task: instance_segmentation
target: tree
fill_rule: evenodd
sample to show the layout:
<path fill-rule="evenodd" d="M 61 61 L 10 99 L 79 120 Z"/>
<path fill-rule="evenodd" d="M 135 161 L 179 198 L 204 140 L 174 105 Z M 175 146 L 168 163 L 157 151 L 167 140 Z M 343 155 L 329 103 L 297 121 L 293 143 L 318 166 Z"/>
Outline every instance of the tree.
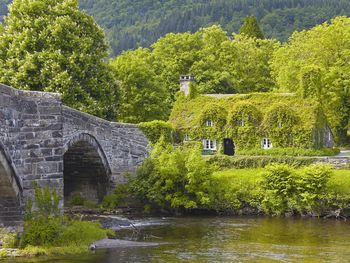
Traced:
<path fill-rule="evenodd" d="M 163 81 L 168 89 L 168 103 L 171 104 L 175 99 L 175 95 L 179 90 L 179 79 L 180 75 L 190 74 L 190 68 L 194 62 L 198 60 L 198 53 L 202 48 L 202 42 L 198 34 L 182 33 L 175 34 L 173 33 L 169 33 L 152 45 L 152 57 L 154 62 L 153 65 L 160 81 Z"/>
<path fill-rule="evenodd" d="M 91 17 L 78 9 L 78 0 L 14 0 L 9 9 L 9 14 L 6 18 L 4 29 L 0 31 L 0 81 L 20 89 L 62 93 L 62 101 L 67 105 L 86 112 L 110 119 L 115 119 L 118 99 L 118 86 L 110 68 L 104 60 L 107 56 L 107 46 L 104 39 L 104 33 Z"/>
<path fill-rule="evenodd" d="M 235 35 L 230 47 L 235 51 L 235 55 L 228 65 L 230 74 L 232 75 L 232 84 L 238 93 L 265 92 L 271 91 L 276 85 L 275 81 L 271 75 L 271 70 L 269 64 L 275 50 L 279 49 L 280 43 L 275 40 L 265 39 L 251 38 L 244 35 Z"/>
<path fill-rule="evenodd" d="M 347 133 L 350 116 L 350 90 L 349 86 L 350 82 L 350 18 L 342 17 L 334 18 L 331 23 L 325 23 L 315 27 L 307 31 L 297 32 L 293 34 L 288 43 L 284 44 L 280 49 L 275 52 L 271 65 L 273 70 L 273 74 L 276 79 L 280 89 L 295 92 L 305 98 L 316 98 L 323 108 L 331 125 L 332 130 L 338 144 L 342 144 L 347 142 Z"/>
<path fill-rule="evenodd" d="M 200 29 L 199 31 L 195 33 L 201 41 L 201 48 L 198 52 L 198 58 L 189 69 L 189 72 L 195 76 L 198 84 L 198 88 L 201 93 L 235 93 L 236 91 L 232 81 L 232 75 L 230 74 L 228 65 L 234 59 L 235 55 L 234 49 L 231 49 L 231 41 L 227 34 L 220 26 L 215 25 L 210 27 Z"/>
<path fill-rule="evenodd" d="M 112 61 L 111 64 L 114 69 L 116 78 L 121 82 L 121 98 L 119 112 L 119 119 L 126 122 L 136 123 L 156 120 L 164 120 L 167 118 L 170 109 L 166 99 L 168 94 L 164 82 L 161 82 L 152 66 L 153 62 L 149 49 L 140 48 L 136 50 L 124 53 Z"/>
<path fill-rule="evenodd" d="M 247 36 L 248 37 L 254 37 L 260 39 L 264 39 L 264 35 L 259 26 L 257 20 L 255 16 L 247 16 L 244 21 L 244 22 L 239 31 L 239 33 Z"/>

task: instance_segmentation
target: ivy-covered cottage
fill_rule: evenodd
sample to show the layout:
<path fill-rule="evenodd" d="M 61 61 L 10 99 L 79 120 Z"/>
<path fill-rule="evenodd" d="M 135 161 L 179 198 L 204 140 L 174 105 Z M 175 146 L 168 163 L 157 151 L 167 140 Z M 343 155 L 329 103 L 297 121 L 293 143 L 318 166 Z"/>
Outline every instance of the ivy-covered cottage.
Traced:
<path fill-rule="evenodd" d="M 194 76 L 180 76 L 180 89 L 183 93 L 175 103 L 170 117 L 170 121 L 175 129 L 181 131 L 185 141 L 202 141 L 204 151 L 208 153 L 220 151 L 228 155 L 234 155 L 235 151 L 240 151 L 254 149 L 264 149 L 293 147 L 300 148 L 324 148 L 333 147 L 334 143 L 333 137 L 324 114 L 319 106 L 315 101 L 302 99 L 291 93 L 263 93 L 241 94 L 208 94 L 195 96 L 190 93 L 190 83 L 194 81 Z"/>

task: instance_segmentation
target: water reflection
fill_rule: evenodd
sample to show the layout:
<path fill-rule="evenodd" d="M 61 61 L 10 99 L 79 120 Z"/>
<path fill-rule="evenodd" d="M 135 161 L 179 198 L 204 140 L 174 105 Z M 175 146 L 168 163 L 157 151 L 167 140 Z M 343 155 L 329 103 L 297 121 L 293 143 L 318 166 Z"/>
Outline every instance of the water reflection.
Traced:
<path fill-rule="evenodd" d="M 95 254 L 80 256 L 50 259 L 43 259 L 25 262 L 39 262 L 51 263 L 56 262 L 65 263 L 96 262 L 100 263 L 137 262 L 267 262 L 350 262 L 350 232 L 349 223 L 344 221 L 309 219 L 250 218 L 225 218 L 221 217 L 211 218 L 192 218 L 172 218 L 149 221 L 139 222 L 137 226 L 141 228 L 140 233 L 150 241 L 161 242 L 165 244 L 157 247 L 135 248 L 126 248 L 102 251 Z M 124 230 L 124 238 L 132 230 Z M 24 260 L 17 261 L 12 260 L 6 262 L 24 262 Z"/>

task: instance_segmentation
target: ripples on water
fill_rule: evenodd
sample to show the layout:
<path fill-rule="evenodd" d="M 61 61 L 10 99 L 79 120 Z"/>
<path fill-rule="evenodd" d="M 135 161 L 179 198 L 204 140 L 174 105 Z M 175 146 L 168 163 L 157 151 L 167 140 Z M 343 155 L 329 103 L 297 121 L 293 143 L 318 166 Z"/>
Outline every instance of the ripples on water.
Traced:
<path fill-rule="evenodd" d="M 309 219 L 248 218 L 236 217 L 218 217 L 211 218 L 189 217 L 185 218 L 169 218 L 133 221 L 133 226 L 126 224 L 121 227 L 114 226 L 121 238 L 161 242 L 165 244 L 157 247 L 133 248 L 125 248 L 101 251 L 89 254 L 62 258 L 8 261 L 17 263 L 21 262 L 60 263 L 104 263 L 169 262 L 208 262 L 212 263 L 219 262 L 350 262 L 350 223 L 344 221 Z M 138 229 L 136 235 L 134 226 Z"/>

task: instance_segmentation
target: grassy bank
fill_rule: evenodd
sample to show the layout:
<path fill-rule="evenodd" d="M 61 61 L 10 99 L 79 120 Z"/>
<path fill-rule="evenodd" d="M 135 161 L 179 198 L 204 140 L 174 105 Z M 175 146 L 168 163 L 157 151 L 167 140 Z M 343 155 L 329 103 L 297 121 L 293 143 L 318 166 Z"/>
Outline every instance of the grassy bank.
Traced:
<path fill-rule="evenodd" d="M 36 186 L 35 191 L 35 208 L 33 208 L 32 201 L 28 201 L 26 208 L 23 228 L 23 232 L 19 233 L 12 230 L 0 229 L 0 240 L 2 244 L 2 249 L 0 249 L 0 258 L 11 257 L 26 257 L 59 255 L 83 253 L 88 251 L 89 246 L 92 242 L 106 238 L 108 234 L 111 235 L 111 230 L 103 229 L 100 223 L 73 219 L 63 215 L 59 208 L 59 198 L 56 192 L 46 188 L 42 189 Z"/>
<path fill-rule="evenodd" d="M 317 166 L 313 166 L 294 169 L 284 165 L 277 165 L 277 168 L 237 169 L 229 169 L 221 171 L 217 171 L 213 173 L 212 180 L 214 187 L 212 191 L 213 208 L 234 213 L 243 213 L 244 208 L 251 208 L 257 213 L 270 214 L 294 214 L 316 216 L 326 216 L 337 210 L 347 208 L 350 204 L 350 170 L 336 170 L 329 168 L 317 168 Z"/>
<path fill-rule="evenodd" d="M 260 168 L 255 169 L 230 169 L 219 171 L 214 172 L 213 177 L 216 180 L 224 182 L 229 185 L 234 186 L 247 186 L 249 185 L 256 188 L 263 179 L 263 175 L 266 169 Z M 350 194 L 350 170 L 332 170 L 332 173 L 330 177 L 327 185 L 329 189 L 343 194 Z"/>
<path fill-rule="evenodd" d="M 320 164 L 312 164 L 312 158 L 284 156 L 267 156 L 231 158 L 223 156 L 216 156 L 202 159 L 200 147 L 186 145 L 175 148 L 161 140 L 155 146 L 150 156 L 137 171 L 137 175 L 131 184 L 131 192 L 147 207 L 154 211 L 167 210 L 171 213 L 187 212 L 196 209 L 214 211 L 229 214 L 243 214 L 288 215 L 330 216 L 334 213 L 339 214 L 350 206 L 350 170 L 334 170 L 330 165 Z"/>

